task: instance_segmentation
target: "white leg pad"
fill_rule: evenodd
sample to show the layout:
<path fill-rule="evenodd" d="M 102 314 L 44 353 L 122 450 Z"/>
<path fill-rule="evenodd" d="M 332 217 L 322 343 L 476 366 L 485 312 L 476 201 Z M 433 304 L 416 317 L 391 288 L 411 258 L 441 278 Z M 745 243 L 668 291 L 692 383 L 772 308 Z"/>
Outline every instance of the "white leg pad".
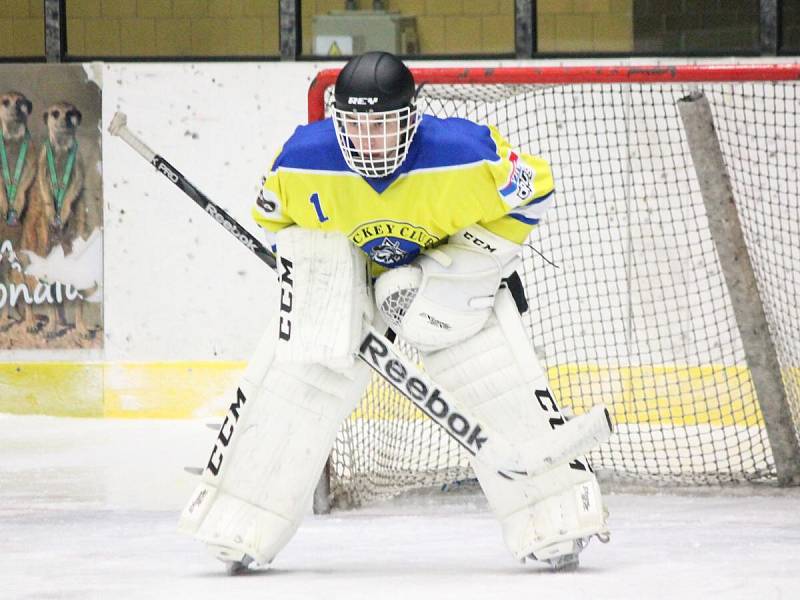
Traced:
<path fill-rule="evenodd" d="M 322 364 L 334 369 L 345 369 L 353 366 L 364 323 L 371 321 L 374 312 L 365 254 L 341 233 L 313 230 L 292 226 L 282 230 L 277 234 L 278 254 L 278 275 L 280 287 L 280 321 L 276 362 Z"/>
<path fill-rule="evenodd" d="M 246 555 L 260 564 L 268 563 L 293 535 L 302 517 L 309 510 L 311 497 L 341 422 L 354 408 L 368 380 L 369 369 L 360 363 L 344 374 L 316 365 L 277 365 L 272 363 L 261 380 L 256 395 L 237 407 L 238 419 L 229 414 L 220 432 L 201 483 L 193 494 L 181 516 L 179 529 L 208 544 L 214 554 L 224 560 L 239 560 Z M 259 379 L 255 371 L 248 369 L 252 379 Z"/>
<path fill-rule="evenodd" d="M 593 473 L 589 471 L 577 471 L 565 465 L 531 479 L 510 481 L 500 477 L 494 468 L 477 461 L 471 462 L 496 517 L 500 521 L 505 542 L 512 554 L 519 559 L 532 555 L 541 561 L 572 552 L 572 540 L 599 535 L 603 537 L 608 536 L 607 516 L 599 487 Z"/>
<path fill-rule="evenodd" d="M 524 334 L 524 327 L 508 290 L 498 291 L 493 317 L 476 336 L 455 346 L 426 356 L 425 365 L 432 378 L 449 391 L 454 405 L 470 411 L 497 436 L 502 435 L 505 441 L 522 452 L 558 435 L 559 427 L 566 422 L 553 397 L 545 373 Z M 474 458 L 471 462 L 494 513 L 501 523 L 505 542 L 515 557 L 522 558 L 533 554 L 543 560 L 573 547 L 571 541 L 596 534 L 607 536 L 606 513 L 594 474 L 585 458 L 576 457 L 573 461 L 560 465 L 535 476 L 511 481 L 498 474 L 499 466 Z"/>
<path fill-rule="evenodd" d="M 184 526 L 181 531 L 195 534 L 196 538 L 206 543 L 212 555 L 224 561 L 241 562 L 247 557 L 253 558 L 255 562 L 262 565 L 270 562 L 292 537 L 299 524 L 299 519 L 289 520 L 284 517 L 251 504 L 225 492 L 218 493 L 217 488 L 202 483 L 198 490 L 199 494 L 207 493 L 209 508 L 197 530 L 192 531 Z"/>

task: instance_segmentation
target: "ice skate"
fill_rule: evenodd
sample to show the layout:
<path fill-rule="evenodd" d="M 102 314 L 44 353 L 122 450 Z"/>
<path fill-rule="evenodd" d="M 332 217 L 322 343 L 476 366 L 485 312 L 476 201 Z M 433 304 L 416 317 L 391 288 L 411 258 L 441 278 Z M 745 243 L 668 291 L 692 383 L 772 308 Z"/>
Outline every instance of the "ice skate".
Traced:
<path fill-rule="evenodd" d="M 242 551 L 223 546 L 208 545 L 208 549 L 212 554 L 216 558 L 224 563 L 227 575 L 240 575 L 248 572 L 257 566 L 253 558 Z"/>
<path fill-rule="evenodd" d="M 572 540 L 568 540 L 554 544 L 537 551 L 538 556 L 532 552 L 527 559 L 546 562 L 554 572 L 569 572 L 577 570 L 580 564 L 580 552 L 588 545 L 590 538 L 580 538 Z"/>

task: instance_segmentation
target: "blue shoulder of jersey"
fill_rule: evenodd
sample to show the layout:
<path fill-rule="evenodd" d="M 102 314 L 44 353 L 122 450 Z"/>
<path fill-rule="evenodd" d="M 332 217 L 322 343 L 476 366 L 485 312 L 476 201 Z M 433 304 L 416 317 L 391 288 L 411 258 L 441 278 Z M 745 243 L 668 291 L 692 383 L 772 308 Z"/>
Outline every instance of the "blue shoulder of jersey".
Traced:
<path fill-rule="evenodd" d="M 465 119 L 455 118 L 440 119 L 431 115 L 424 115 L 421 121 L 407 158 L 399 170 L 389 178 L 418 169 L 453 167 L 485 160 L 493 161 L 499 158 L 489 128 Z M 274 171 L 281 167 L 321 171 L 350 171 L 341 154 L 331 119 L 327 119 L 298 127 L 286 143 L 270 169 Z"/>
<path fill-rule="evenodd" d="M 325 119 L 310 124 L 298 126 L 293 134 L 284 145 L 280 153 L 276 158 L 271 168 L 273 172 L 282 167 L 316 171 L 349 171 L 349 168 L 344 160 L 340 151 L 331 119 Z"/>
<path fill-rule="evenodd" d="M 484 160 L 493 161 L 498 159 L 497 149 L 489 128 L 465 119 L 455 118 L 441 119 L 431 115 L 424 115 L 421 121 L 406 160 L 395 172 L 385 178 L 363 178 L 376 192 L 381 193 L 399 177 L 417 170 L 453 167 L 479 162 Z M 341 153 L 331 119 L 327 119 L 298 127 L 286 143 L 271 167 L 272 173 L 282 167 L 311 171 L 351 172 Z"/>
<path fill-rule="evenodd" d="M 442 119 L 429 115 L 424 115 L 417 132 L 406 162 L 401 167 L 402 173 L 418 169 L 454 167 L 486 160 L 493 161 L 498 159 L 497 149 L 489 128 L 461 118 L 450 118 Z"/>

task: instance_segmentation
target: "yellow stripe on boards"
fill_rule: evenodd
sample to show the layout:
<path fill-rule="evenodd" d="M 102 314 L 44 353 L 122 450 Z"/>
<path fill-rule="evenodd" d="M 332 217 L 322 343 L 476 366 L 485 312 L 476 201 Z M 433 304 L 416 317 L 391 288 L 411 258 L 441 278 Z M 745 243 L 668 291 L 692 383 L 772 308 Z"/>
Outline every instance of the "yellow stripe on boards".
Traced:
<path fill-rule="evenodd" d="M 187 361 L 181 362 L 127 363 L 88 363 L 66 362 L 6 363 L 0 364 L 0 413 L 81 417 L 148 418 L 179 419 L 224 414 L 230 402 L 231 395 L 246 365 L 243 361 Z"/>
<path fill-rule="evenodd" d="M 0 413 L 81 417 L 158 418 L 178 419 L 225 415 L 246 364 L 242 361 L 182 361 L 178 362 L 104 363 L 56 362 L 0 363 Z M 593 402 L 602 402 L 609 407 L 616 424 L 643 424 L 673 426 L 763 426 L 763 418 L 757 403 L 748 369 L 742 367 L 669 365 L 630 367 L 566 364 L 548 369 L 549 381 L 561 405 L 571 407 L 577 415 L 587 411 Z M 362 403 L 353 414 L 352 419 L 381 420 L 413 420 L 427 418 L 384 381 L 375 377 L 368 390 L 370 397 L 380 402 Z M 800 368 L 783 372 L 788 387 L 800 390 Z"/>
<path fill-rule="evenodd" d="M 616 425 L 691 426 L 700 425 L 723 426 L 765 426 L 756 398 L 748 368 L 743 367 L 707 366 L 675 366 L 612 367 L 593 365 L 566 364 L 548 369 L 548 380 L 561 406 L 570 406 L 575 414 L 583 414 L 595 403 L 604 403 L 609 409 Z M 352 419 L 409 420 L 428 418 L 382 380 L 374 378 L 369 391 L 373 401 L 362 402 L 353 415 Z M 800 369 L 795 369 L 783 374 L 793 381 L 800 382 Z"/>
<path fill-rule="evenodd" d="M 189 418 L 224 414 L 232 400 L 239 379 L 247 363 L 239 361 L 188 361 L 161 363 L 123 363 L 106 365 L 104 412 L 106 417 L 139 418 Z"/>
<path fill-rule="evenodd" d="M 764 426 L 748 369 L 744 367 L 713 365 L 700 366 L 652 365 L 637 367 L 604 367 L 593 365 L 572 365 L 560 365 L 547 371 L 550 383 L 562 404 L 572 406 L 578 415 L 591 408 L 585 402 L 589 397 L 608 405 L 616 424 L 642 424 L 676 426 L 712 425 Z"/>
<path fill-rule="evenodd" d="M 0 413 L 44 415 L 82 417 L 103 417 L 103 373 L 104 367 L 102 363 L 38 362 L 34 363 L 0 363 Z"/>

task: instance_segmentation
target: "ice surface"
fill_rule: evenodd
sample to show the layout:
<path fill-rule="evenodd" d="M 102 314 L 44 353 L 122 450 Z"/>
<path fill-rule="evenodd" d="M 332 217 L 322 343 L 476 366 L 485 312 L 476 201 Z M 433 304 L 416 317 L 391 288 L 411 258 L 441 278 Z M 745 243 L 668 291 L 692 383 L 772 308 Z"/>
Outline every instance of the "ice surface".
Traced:
<path fill-rule="evenodd" d="M 193 478 L 181 470 L 184 464 L 202 465 L 210 447 L 211 432 L 199 421 L 122 421 L 0 416 L 0 599 L 179 598 L 229 600 L 250 598 L 301 599 L 318 598 L 356 600 L 472 598 L 667 599 L 800 599 L 800 490 L 743 493 L 739 490 L 724 490 L 702 495 L 608 495 L 613 540 L 606 546 L 593 541 L 582 555 L 582 569 L 576 573 L 556 574 L 537 564 L 519 564 L 505 551 L 498 528 L 481 496 L 463 492 L 422 496 L 325 516 L 309 516 L 269 571 L 231 578 L 200 544 L 175 532 L 177 513 L 193 486 Z"/>

